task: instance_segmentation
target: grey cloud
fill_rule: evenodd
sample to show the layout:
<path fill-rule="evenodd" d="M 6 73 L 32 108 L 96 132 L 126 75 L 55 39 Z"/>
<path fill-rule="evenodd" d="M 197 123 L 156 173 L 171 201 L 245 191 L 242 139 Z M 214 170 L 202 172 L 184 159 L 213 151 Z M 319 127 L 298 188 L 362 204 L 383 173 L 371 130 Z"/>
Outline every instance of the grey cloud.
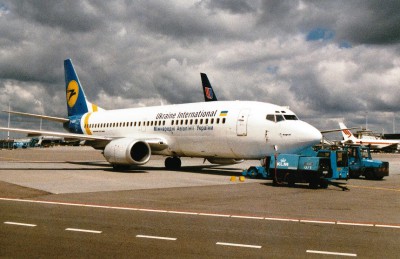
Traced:
<path fill-rule="evenodd" d="M 365 112 L 369 110 L 371 127 L 387 127 L 387 113 L 398 112 L 399 97 L 395 94 L 398 90 L 400 65 L 398 33 L 399 16 L 396 11 L 399 7 L 396 1 L 281 1 L 218 1 L 206 0 L 195 3 L 155 1 L 81 1 L 77 2 L 59 1 L 22 1 L 0 1 L 0 93 L 4 93 L 6 84 L 12 82 L 22 90 L 9 96 L 15 103 L 14 107 L 24 111 L 40 111 L 32 99 L 23 95 L 29 90 L 37 91 L 45 113 L 54 116 L 65 116 L 63 60 L 68 58 L 72 59 L 86 93 L 91 101 L 108 109 L 165 103 L 178 103 L 202 101 L 199 72 L 207 72 L 220 100 L 256 100 L 290 106 L 300 117 L 308 120 L 321 129 L 336 127 L 335 118 L 343 117 L 354 118 L 356 123 L 362 122 Z M 325 28 L 334 32 L 335 38 L 311 42 L 306 41 L 307 33 L 316 28 Z M 343 40 L 352 42 L 353 48 L 340 50 L 337 43 Z M 3 97 L 0 107 L 5 110 L 7 97 Z"/>
<path fill-rule="evenodd" d="M 19 16 L 23 19 L 35 21 L 45 26 L 54 27 L 58 27 L 66 31 L 79 32 L 86 32 L 91 31 L 99 27 L 103 26 L 104 17 L 100 14 L 98 9 L 96 6 L 96 1 L 73 1 L 61 0 L 55 1 L 40 0 L 36 1 L 12 1 L 8 2 L 11 12 Z"/>
<path fill-rule="evenodd" d="M 229 0 L 201 0 L 201 4 L 205 6 L 209 9 L 213 11 L 219 11 L 217 10 L 227 11 L 233 14 L 244 14 L 254 12 L 257 10 L 251 5 L 251 3 L 244 0 L 231 1 Z"/>

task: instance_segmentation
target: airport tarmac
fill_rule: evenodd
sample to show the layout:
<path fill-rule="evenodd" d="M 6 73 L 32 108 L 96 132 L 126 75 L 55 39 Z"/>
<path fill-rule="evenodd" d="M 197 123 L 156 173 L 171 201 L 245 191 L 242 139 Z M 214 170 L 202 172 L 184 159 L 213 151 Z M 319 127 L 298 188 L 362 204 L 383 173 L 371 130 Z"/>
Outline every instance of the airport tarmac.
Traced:
<path fill-rule="evenodd" d="M 174 258 L 258 257 L 303 258 L 329 256 L 343 257 L 348 256 L 397 258 L 400 250 L 400 154 L 375 154 L 375 158 L 390 161 L 390 175 L 381 181 L 349 180 L 347 184 L 351 191 L 344 191 L 332 186 L 327 189 L 312 190 L 301 184 L 294 188 L 272 186 L 271 181 L 246 179 L 242 183 L 238 179 L 242 170 L 251 165 L 257 165 L 259 161 L 247 161 L 241 164 L 225 166 L 214 166 L 200 159 L 182 158 L 183 169 L 179 171 L 168 171 L 163 168 L 164 158 L 155 156 L 147 165 L 126 172 L 115 172 L 104 159 L 100 152 L 87 147 L 57 147 L 44 149 L 0 150 L 0 257 L 108 257 L 112 256 Z M 234 175 L 236 181 L 230 180 Z"/>

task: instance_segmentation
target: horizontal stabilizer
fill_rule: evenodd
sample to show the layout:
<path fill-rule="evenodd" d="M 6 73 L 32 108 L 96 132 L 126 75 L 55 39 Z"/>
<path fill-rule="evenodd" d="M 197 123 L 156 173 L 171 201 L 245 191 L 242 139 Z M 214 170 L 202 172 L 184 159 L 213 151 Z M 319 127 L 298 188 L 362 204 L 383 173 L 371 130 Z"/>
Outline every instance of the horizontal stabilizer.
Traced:
<path fill-rule="evenodd" d="M 111 138 L 101 136 L 85 135 L 81 134 L 65 133 L 60 132 L 48 131 L 32 130 L 16 128 L 12 128 L 0 127 L 0 131 L 7 131 L 26 134 L 33 134 L 38 135 L 53 136 L 83 140 L 95 140 L 110 141 L 113 139 Z"/>
<path fill-rule="evenodd" d="M 48 116 L 36 114 L 27 113 L 14 111 L 7 111 L 3 110 L 2 112 L 8 113 L 11 114 L 26 116 L 31 117 L 48 120 L 51 121 L 60 122 L 62 123 L 67 122 L 70 120 L 66 118 L 56 117 Z"/>

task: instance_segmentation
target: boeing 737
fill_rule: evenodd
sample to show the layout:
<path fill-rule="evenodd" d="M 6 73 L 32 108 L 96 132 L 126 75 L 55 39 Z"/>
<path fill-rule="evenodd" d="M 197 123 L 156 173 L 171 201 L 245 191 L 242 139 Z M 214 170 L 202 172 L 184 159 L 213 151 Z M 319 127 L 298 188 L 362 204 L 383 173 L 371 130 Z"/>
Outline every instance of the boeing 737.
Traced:
<path fill-rule="evenodd" d="M 86 140 L 84 144 L 103 150 L 104 158 L 116 168 L 147 164 L 153 154 L 166 156 L 165 165 L 167 169 L 177 169 L 181 167 L 180 157 L 202 157 L 215 164 L 227 164 L 236 163 L 237 159 L 259 159 L 275 154 L 277 145 L 280 153 L 296 153 L 308 147 L 319 143 L 322 137 L 320 131 L 309 124 L 301 120 L 288 108 L 268 103 L 252 101 L 225 101 L 192 103 L 112 110 L 104 110 L 88 101 L 71 61 L 67 58 L 64 62 L 68 118 L 53 117 L 17 112 L 10 112 L 18 114 L 62 122 L 68 133 L 10 128 L 0 128 L 0 130 Z"/>
<path fill-rule="evenodd" d="M 356 138 L 351 132 L 345 125 L 344 123 L 340 122 L 339 121 L 339 125 L 342 130 L 342 135 L 344 139 L 344 142 L 348 142 L 356 144 L 369 145 L 371 146 L 371 149 L 382 150 L 396 150 L 398 147 L 399 141 L 395 140 L 387 140 L 378 138 L 374 136 L 364 136 L 361 138 Z"/>

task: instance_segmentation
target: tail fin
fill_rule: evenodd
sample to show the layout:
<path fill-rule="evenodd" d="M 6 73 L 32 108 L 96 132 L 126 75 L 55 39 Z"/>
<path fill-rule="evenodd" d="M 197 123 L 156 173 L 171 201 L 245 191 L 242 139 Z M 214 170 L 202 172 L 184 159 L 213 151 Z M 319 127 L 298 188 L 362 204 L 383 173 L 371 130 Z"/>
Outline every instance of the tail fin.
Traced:
<path fill-rule="evenodd" d="M 76 73 L 71 60 L 67 58 L 64 62 L 65 79 L 66 87 L 66 97 L 68 113 L 68 116 L 81 115 L 88 112 L 94 112 L 102 109 L 97 106 L 91 103 L 87 100 L 77 74 Z"/>
<path fill-rule="evenodd" d="M 345 125 L 344 123 L 340 122 L 339 123 L 340 129 L 342 129 L 342 135 L 345 141 L 355 139 L 355 137 L 351 132 Z"/>
<path fill-rule="evenodd" d="M 203 89 L 204 97 L 206 102 L 209 101 L 217 101 L 217 98 L 210 83 L 206 74 L 202 73 L 201 72 L 201 77 Z"/>

